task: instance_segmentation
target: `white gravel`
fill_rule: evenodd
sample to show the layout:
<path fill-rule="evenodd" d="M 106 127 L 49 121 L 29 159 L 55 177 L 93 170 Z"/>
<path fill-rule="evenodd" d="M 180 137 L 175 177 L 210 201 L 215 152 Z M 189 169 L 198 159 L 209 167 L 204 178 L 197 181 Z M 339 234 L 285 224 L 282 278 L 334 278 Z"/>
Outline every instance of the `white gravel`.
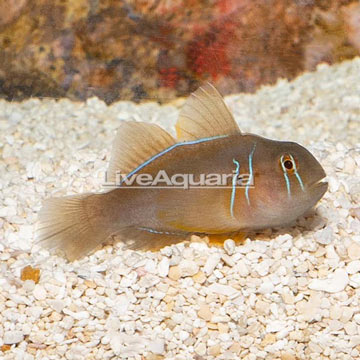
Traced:
<path fill-rule="evenodd" d="M 156 122 L 172 130 L 182 101 L 165 106 L 150 103 L 139 105 L 121 101 L 108 107 L 96 98 L 85 103 L 32 99 L 19 104 L 0 101 L 0 355 L 4 359 L 212 359 L 282 359 L 354 359 L 360 357 L 360 83 L 360 59 L 330 67 L 321 65 L 315 73 L 307 73 L 292 82 L 280 81 L 273 87 L 265 87 L 253 95 L 230 95 L 227 100 L 243 130 L 279 139 L 292 139 L 307 146 L 322 163 L 329 177 L 329 190 L 314 212 L 299 220 L 294 228 L 266 232 L 238 247 L 232 240 L 226 241 L 224 249 L 212 247 L 197 241 L 165 248 L 156 253 L 124 250 L 121 244 L 106 246 L 92 255 L 74 263 L 69 263 L 34 244 L 33 226 L 43 199 L 54 196 L 100 190 L 114 135 L 120 121 L 132 119 Z M 28 265 L 40 269 L 40 281 L 36 286 L 32 280 L 20 280 L 21 270 Z"/>

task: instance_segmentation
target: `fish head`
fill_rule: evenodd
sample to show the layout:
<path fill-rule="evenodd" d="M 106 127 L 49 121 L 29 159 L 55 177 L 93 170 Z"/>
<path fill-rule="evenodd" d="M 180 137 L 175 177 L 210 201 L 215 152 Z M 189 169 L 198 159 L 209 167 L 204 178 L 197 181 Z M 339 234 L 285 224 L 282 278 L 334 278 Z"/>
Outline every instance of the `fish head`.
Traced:
<path fill-rule="evenodd" d="M 328 184 L 324 180 L 326 173 L 320 164 L 312 154 L 302 146 L 293 142 L 286 142 L 263 139 L 257 145 L 254 161 L 255 174 L 254 179 L 254 191 L 256 194 L 258 204 L 256 213 L 259 220 L 259 227 L 280 226 L 290 223 L 313 207 L 323 196 L 327 190 Z M 255 166 L 258 159 L 258 167 Z"/>

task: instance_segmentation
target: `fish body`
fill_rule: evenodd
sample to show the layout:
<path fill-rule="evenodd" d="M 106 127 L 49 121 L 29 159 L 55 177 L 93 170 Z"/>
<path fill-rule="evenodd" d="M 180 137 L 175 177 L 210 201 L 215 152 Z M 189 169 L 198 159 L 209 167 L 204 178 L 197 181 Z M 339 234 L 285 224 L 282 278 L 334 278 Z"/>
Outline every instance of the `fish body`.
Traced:
<path fill-rule="evenodd" d="M 318 161 L 301 145 L 291 142 L 270 140 L 253 134 L 245 134 L 241 132 L 218 92 L 212 85 L 208 84 L 191 95 L 181 112 L 176 128 L 177 140 L 155 124 L 124 122 L 119 129 L 114 145 L 108 176 L 113 187 L 110 191 L 100 194 L 89 194 L 48 200 L 40 213 L 39 237 L 51 247 L 58 247 L 64 250 L 68 258 L 72 260 L 85 254 L 114 234 L 119 234 L 124 241 L 133 240 L 132 247 L 142 249 L 156 248 L 183 240 L 191 234 L 230 234 L 240 231 L 251 231 L 288 224 L 314 206 L 326 191 L 327 185 L 323 180 L 325 173 Z M 119 172 L 124 175 L 119 181 Z"/>

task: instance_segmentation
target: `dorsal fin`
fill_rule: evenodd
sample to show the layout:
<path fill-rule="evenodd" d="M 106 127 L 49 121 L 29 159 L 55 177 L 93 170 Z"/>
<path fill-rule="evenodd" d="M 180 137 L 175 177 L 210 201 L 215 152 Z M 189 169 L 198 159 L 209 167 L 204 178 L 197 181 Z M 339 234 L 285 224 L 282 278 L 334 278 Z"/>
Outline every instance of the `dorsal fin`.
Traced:
<path fill-rule="evenodd" d="M 137 122 L 132 121 L 128 122 L 123 121 L 118 130 L 113 145 L 112 153 L 107 175 L 107 180 L 111 182 L 115 182 L 117 172 L 119 172 L 123 175 L 129 173 L 150 158 L 160 152 L 176 143 L 175 139 L 167 132 L 156 124 Z"/>
<path fill-rule="evenodd" d="M 179 118 L 176 125 L 176 129 L 178 141 L 187 141 L 222 135 L 240 134 L 240 130 L 222 97 L 213 85 L 207 83 L 191 94 L 180 112 Z"/>

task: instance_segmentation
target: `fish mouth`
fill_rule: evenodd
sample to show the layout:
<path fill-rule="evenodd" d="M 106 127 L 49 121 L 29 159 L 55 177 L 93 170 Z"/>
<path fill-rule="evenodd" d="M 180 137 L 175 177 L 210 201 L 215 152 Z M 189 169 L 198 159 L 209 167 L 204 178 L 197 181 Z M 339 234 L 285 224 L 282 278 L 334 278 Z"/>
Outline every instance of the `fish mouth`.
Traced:
<path fill-rule="evenodd" d="M 314 182 L 308 186 L 309 190 L 313 193 L 317 194 L 320 199 L 323 195 L 324 195 L 328 188 L 328 183 L 326 179 L 326 176 L 324 176 L 324 177 Z"/>

